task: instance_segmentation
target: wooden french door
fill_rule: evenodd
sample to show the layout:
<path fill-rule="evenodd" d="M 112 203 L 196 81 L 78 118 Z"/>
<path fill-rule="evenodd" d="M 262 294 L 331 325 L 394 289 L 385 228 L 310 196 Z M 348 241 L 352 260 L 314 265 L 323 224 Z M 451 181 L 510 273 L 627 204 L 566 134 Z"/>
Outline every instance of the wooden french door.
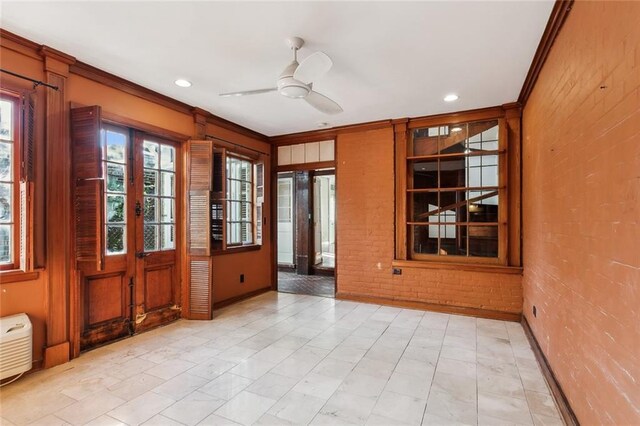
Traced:
<path fill-rule="evenodd" d="M 179 230 L 181 158 L 180 146 L 172 142 L 150 136 L 127 128 L 102 124 L 94 118 L 92 126 L 100 125 L 97 130 L 77 120 L 84 113 L 100 114 L 94 107 L 88 107 L 72 113 L 76 190 L 76 253 L 78 281 L 79 345 L 81 350 L 151 328 L 179 317 Z"/>

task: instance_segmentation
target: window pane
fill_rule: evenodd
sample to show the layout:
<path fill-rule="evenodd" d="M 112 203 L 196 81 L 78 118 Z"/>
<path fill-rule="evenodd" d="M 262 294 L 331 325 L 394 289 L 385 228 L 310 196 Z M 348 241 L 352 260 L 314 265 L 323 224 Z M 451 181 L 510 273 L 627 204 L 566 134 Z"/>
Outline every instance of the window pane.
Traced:
<path fill-rule="evenodd" d="M 438 176 L 437 172 L 438 164 L 438 160 L 430 160 L 428 161 L 424 161 L 413 163 L 413 189 L 425 189 L 438 188 Z"/>
<path fill-rule="evenodd" d="M 144 251 L 156 251 L 158 248 L 158 225 L 144 225 L 144 233 L 143 237 L 144 241 Z"/>
<path fill-rule="evenodd" d="M 121 195 L 107 195 L 106 218 L 106 222 L 112 222 L 121 223 L 125 222 L 125 197 Z"/>
<path fill-rule="evenodd" d="M 439 128 L 435 127 L 433 128 L 414 129 L 413 136 L 413 155 L 417 156 L 432 155 L 437 154 L 438 150 Z"/>
<path fill-rule="evenodd" d="M 444 126 L 450 131 L 441 133 L 439 139 L 439 154 L 464 154 L 467 148 L 468 126 L 465 122 L 465 124 L 455 124 L 448 126 Z"/>
<path fill-rule="evenodd" d="M 158 164 L 159 144 L 147 141 L 144 141 L 143 145 L 144 167 L 153 168 L 158 168 Z"/>
<path fill-rule="evenodd" d="M 426 193 L 413 193 L 413 210 L 412 221 L 417 222 L 425 222 L 432 221 L 429 213 L 438 209 L 438 192 L 428 192 Z"/>
<path fill-rule="evenodd" d="M 458 157 L 460 158 L 446 159 L 440 159 L 440 179 L 439 183 L 441 188 L 465 187 L 466 183 L 466 172 L 465 157 Z"/>
<path fill-rule="evenodd" d="M 161 195 L 165 196 L 169 196 L 171 197 L 175 196 L 175 174 L 170 172 L 161 172 Z"/>
<path fill-rule="evenodd" d="M 465 256 L 467 255 L 466 226 L 446 225 L 440 224 L 440 247 L 439 254 L 442 256 L 450 255 Z"/>
<path fill-rule="evenodd" d="M 412 226 L 413 238 L 414 244 L 414 253 L 423 254 L 438 254 L 438 226 Z"/>
<path fill-rule="evenodd" d="M 158 172 L 151 170 L 144 169 L 144 195 L 157 195 L 158 187 L 157 189 L 158 179 Z"/>
<path fill-rule="evenodd" d="M 0 142 L 0 181 L 13 181 L 12 168 L 12 144 L 8 143 L 4 143 Z"/>
<path fill-rule="evenodd" d="M 0 100 L 0 138 L 6 140 L 13 140 L 13 103 L 5 100 Z"/>
<path fill-rule="evenodd" d="M 471 256 L 490 257 L 498 257 L 498 226 L 469 226 L 469 253 Z"/>
<path fill-rule="evenodd" d="M 11 263 L 12 259 L 11 246 L 12 225 L 8 225 L 0 225 L 0 263 Z"/>
<path fill-rule="evenodd" d="M 161 170 L 175 171 L 175 150 L 173 147 L 165 145 L 161 145 Z"/>
<path fill-rule="evenodd" d="M 241 226 L 241 233 L 242 233 L 241 237 L 243 244 L 249 244 L 253 243 L 253 233 L 252 224 L 250 223 L 243 223 Z"/>
<path fill-rule="evenodd" d="M 499 198 L 496 191 L 469 191 L 469 196 L 471 200 L 478 199 L 475 201 L 471 202 L 469 209 L 469 222 L 498 222 Z"/>
<path fill-rule="evenodd" d="M 160 221 L 164 223 L 174 223 L 175 219 L 174 214 L 174 200 L 170 198 L 162 198 L 161 201 L 161 216 Z"/>
<path fill-rule="evenodd" d="M 252 218 L 252 204 L 250 203 L 242 202 L 240 205 L 240 214 L 241 220 L 251 222 Z"/>
<path fill-rule="evenodd" d="M 112 192 L 125 192 L 125 166 L 111 163 L 107 163 L 107 191 Z"/>
<path fill-rule="evenodd" d="M 107 254 L 121 254 L 125 252 L 125 236 L 126 234 L 124 225 L 107 225 L 106 230 L 106 248 Z"/>
<path fill-rule="evenodd" d="M 0 222 L 12 222 L 12 184 L 6 184 L 2 183 L 4 184 L 0 184 Z"/>
<path fill-rule="evenodd" d="M 242 182 L 241 185 L 241 194 L 240 199 L 243 201 L 248 201 L 248 202 L 252 201 L 252 186 L 250 182 Z"/>
<path fill-rule="evenodd" d="M 106 160 L 121 163 L 125 163 L 125 153 L 127 136 L 125 134 L 109 130 L 106 130 Z"/>
<path fill-rule="evenodd" d="M 161 225 L 161 250 L 174 249 L 175 247 L 175 242 L 174 225 Z"/>
<path fill-rule="evenodd" d="M 144 223 L 151 222 L 158 222 L 157 217 L 158 203 L 158 199 L 154 197 L 144 197 Z"/>

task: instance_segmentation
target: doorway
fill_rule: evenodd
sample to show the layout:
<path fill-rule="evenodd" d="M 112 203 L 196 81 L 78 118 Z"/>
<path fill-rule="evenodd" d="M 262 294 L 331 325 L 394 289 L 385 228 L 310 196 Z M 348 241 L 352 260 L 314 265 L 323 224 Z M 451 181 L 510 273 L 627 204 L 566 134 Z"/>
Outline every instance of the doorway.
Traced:
<path fill-rule="evenodd" d="M 278 174 L 277 185 L 278 291 L 331 297 L 335 297 L 335 169 L 330 169 L 283 172 Z"/>
<path fill-rule="evenodd" d="M 103 233 L 102 264 L 82 263 L 79 267 L 80 350 L 85 350 L 104 343 L 154 327 L 179 318 L 179 277 L 178 230 L 176 224 L 180 222 L 180 148 L 178 144 L 119 126 L 104 125 L 99 133 L 102 156 L 102 200 L 104 220 Z"/>

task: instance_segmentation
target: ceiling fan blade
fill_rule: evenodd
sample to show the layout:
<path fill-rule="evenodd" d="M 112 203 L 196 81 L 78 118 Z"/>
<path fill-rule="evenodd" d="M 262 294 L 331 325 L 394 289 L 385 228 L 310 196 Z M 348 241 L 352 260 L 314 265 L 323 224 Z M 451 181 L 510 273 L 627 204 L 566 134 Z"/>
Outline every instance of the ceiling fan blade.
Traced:
<path fill-rule="evenodd" d="M 233 92 L 231 92 L 219 94 L 220 97 L 228 97 L 241 96 L 252 95 L 277 91 L 277 88 L 269 88 L 265 89 L 261 89 L 245 91 Z"/>
<path fill-rule="evenodd" d="M 332 67 L 333 63 L 332 61 L 325 53 L 318 51 L 304 59 L 296 69 L 293 75 L 293 78 L 307 84 L 314 81 L 323 75 Z"/>
<path fill-rule="evenodd" d="M 337 114 L 343 112 L 343 109 L 337 103 L 325 96 L 315 91 L 311 91 L 304 99 L 313 107 L 322 112 L 328 114 Z"/>

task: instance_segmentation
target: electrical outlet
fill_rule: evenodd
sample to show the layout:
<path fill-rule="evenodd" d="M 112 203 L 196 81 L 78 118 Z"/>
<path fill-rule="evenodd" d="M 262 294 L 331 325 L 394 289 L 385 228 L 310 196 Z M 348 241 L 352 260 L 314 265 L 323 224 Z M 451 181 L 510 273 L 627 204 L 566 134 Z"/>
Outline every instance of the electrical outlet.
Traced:
<path fill-rule="evenodd" d="M 393 268 L 393 275 L 401 275 L 402 273 L 402 269 L 398 268 Z"/>
<path fill-rule="evenodd" d="M 240 283 L 244 283 L 244 274 L 240 274 Z"/>
<path fill-rule="evenodd" d="M 536 317 L 537 317 L 537 310 L 535 305 L 534 304 L 532 308 L 533 316 Z"/>

